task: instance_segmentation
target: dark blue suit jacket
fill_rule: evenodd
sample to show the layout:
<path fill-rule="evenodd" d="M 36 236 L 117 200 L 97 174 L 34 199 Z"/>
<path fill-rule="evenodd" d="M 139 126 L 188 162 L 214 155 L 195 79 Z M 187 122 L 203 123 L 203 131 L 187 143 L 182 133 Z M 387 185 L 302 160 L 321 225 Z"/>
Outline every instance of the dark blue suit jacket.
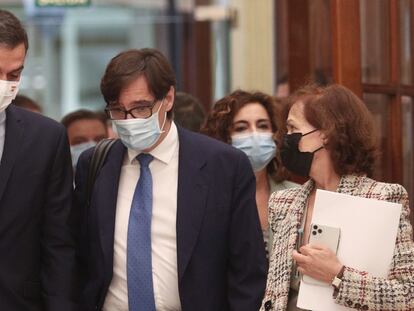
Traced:
<path fill-rule="evenodd" d="M 75 290 L 75 247 L 73 238 L 69 233 L 68 222 L 71 205 L 72 185 L 72 172 L 70 154 L 66 131 L 63 126 L 50 119 L 11 105 L 6 111 L 6 128 L 4 149 L 0 166 L 0 310 L 78 310 L 73 303 L 76 295 Z"/>
<path fill-rule="evenodd" d="M 259 309 L 264 294 L 266 274 L 266 263 L 264 245 L 255 202 L 255 179 L 248 159 L 242 152 L 232 147 L 202 135 L 179 128 L 179 161 L 178 188 L 177 199 L 177 249 L 179 293 L 183 311 L 218 311 L 222 310 L 255 311 Z M 80 256 L 85 277 L 83 296 L 84 310 L 101 310 L 112 277 L 115 216 L 120 172 L 126 150 L 121 141 L 117 141 L 110 151 L 104 165 L 98 175 L 94 186 L 90 209 L 85 216 L 85 183 L 92 150 L 82 153 L 77 169 L 75 199 L 77 210 L 83 210 L 82 220 L 89 219 L 89 224 L 84 223 L 82 230 Z"/>

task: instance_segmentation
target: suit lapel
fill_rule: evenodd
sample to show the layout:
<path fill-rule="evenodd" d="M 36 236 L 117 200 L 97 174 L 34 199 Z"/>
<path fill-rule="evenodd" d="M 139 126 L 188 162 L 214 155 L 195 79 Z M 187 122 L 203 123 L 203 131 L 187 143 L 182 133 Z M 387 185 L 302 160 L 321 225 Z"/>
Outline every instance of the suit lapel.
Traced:
<path fill-rule="evenodd" d="M 202 169 L 206 162 L 203 154 L 199 152 L 195 142 L 191 138 L 192 134 L 187 131 L 178 128 L 179 140 L 179 160 L 178 179 L 177 202 L 177 218 L 176 222 L 177 238 L 177 251 L 178 273 L 179 281 L 181 280 L 190 259 L 196 243 L 201 226 L 205 211 L 208 188 L 206 180 Z"/>
<path fill-rule="evenodd" d="M 12 170 L 18 155 L 19 149 L 22 144 L 23 137 L 24 131 L 24 124 L 17 110 L 13 107 L 9 107 L 6 111 L 6 118 L 5 139 L 2 158 L 0 165 L 0 200 L 2 197 Z"/>
<path fill-rule="evenodd" d="M 276 221 L 274 229 L 276 233 L 274 237 L 275 245 L 272 256 L 272 260 L 276 260 L 275 267 L 284 267 L 283 274 L 274 279 L 274 295 L 277 299 L 276 305 L 286 308 L 287 304 L 291 278 L 292 266 L 293 262 L 292 253 L 297 244 L 298 230 L 300 228 L 309 195 L 312 189 L 314 184 L 312 180 L 310 180 L 302 186 L 295 197 L 290 206 L 286 206 L 282 209 L 283 215 L 280 223 Z"/>
<path fill-rule="evenodd" d="M 92 202 L 98 222 L 98 227 L 101 246 L 104 256 L 105 265 L 112 271 L 114 237 L 115 219 L 118 191 L 119 179 L 125 151 L 126 149 L 119 139 L 112 147 L 103 166 L 97 176 L 93 193 L 95 194 L 92 198 L 93 202 Z"/>

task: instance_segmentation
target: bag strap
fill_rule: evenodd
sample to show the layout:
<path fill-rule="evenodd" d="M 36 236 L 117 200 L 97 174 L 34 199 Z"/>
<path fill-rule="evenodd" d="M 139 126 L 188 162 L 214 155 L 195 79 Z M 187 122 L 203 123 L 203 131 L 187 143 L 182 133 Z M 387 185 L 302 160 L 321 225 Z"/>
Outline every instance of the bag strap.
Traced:
<path fill-rule="evenodd" d="M 114 139 L 104 139 L 97 143 L 94 149 L 93 153 L 89 167 L 87 179 L 86 190 L 87 205 L 89 207 L 92 194 L 93 187 L 96 177 L 104 162 L 111 147 L 117 141 Z"/>

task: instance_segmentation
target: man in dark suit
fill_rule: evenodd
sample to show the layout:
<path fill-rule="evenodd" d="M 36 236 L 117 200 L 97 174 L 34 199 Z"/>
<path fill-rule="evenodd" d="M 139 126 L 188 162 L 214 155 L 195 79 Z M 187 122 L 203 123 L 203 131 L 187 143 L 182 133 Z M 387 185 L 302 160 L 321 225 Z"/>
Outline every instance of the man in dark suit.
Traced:
<path fill-rule="evenodd" d="M 260 307 L 265 288 L 266 264 L 264 245 L 255 202 L 255 179 L 249 162 L 245 154 L 227 145 L 202 135 L 190 132 L 175 125 L 171 116 L 176 82 L 171 66 L 161 53 L 153 49 L 124 51 L 112 59 L 101 82 L 101 90 L 107 105 L 106 110 L 121 138 L 112 147 L 95 181 L 89 208 L 85 210 L 87 176 L 93 150 L 83 153 L 78 163 L 76 178 L 75 203 L 83 221 L 80 254 L 84 275 L 83 310 L 152 310 L 217 311 L 221 310 L 254 311 Z"/>
<path fill-rule="evenodd" d="M 10 104 L 16 95 L 28 45 L 26 32 L 16 17 L 7 11 L 0 10 L 0 188 L 0 310 L 26 310 L 30 311 L 51 310 L 76 310 L 75 299 L 75 247 L 73 239 L 69 233 L 68 222 L 71 205 L 72 183 L 72 174 L 69 148 L 64 127 L 45 117 Z"/>

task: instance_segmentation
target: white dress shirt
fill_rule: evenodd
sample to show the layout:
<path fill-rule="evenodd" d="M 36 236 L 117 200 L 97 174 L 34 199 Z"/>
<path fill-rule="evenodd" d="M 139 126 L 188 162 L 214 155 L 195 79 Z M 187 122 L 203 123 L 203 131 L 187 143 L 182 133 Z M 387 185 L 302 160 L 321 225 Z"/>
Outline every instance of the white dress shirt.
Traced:
<path fill-rule="evenodd" d="M 5 139 L 5 135 L 6 117 L 6 113 L 5 111 L 1 111 L 0 114 L 0 162 L 1 162 L 4 146 Z"/>
<path fill-rule="evenodd" d="M 149 166 L 153 181 L 153 200 L 151 233 L 152 255 L 152 269 L 155 303 L 157 311 L 181 311 L 178 287 L 177 260 L 176 224 L 177 204 L 178 164 L 178 154 L 179 146 L 177 129 L 174 123 L 172 122 L 169 132 L 162 142 L 150 153 L 154 158 Z M 140 165 L 136 158 L 139 153 L 133 150 L 128 149 L 121 170 L 117 200 L 114 242 L 114 256 L 113 277 L 105 301 L 103 311 L 111 311 L 128 310 L 128 296 L 126 262 L 128 223 L 133 196 L 140 173 Z"/>

